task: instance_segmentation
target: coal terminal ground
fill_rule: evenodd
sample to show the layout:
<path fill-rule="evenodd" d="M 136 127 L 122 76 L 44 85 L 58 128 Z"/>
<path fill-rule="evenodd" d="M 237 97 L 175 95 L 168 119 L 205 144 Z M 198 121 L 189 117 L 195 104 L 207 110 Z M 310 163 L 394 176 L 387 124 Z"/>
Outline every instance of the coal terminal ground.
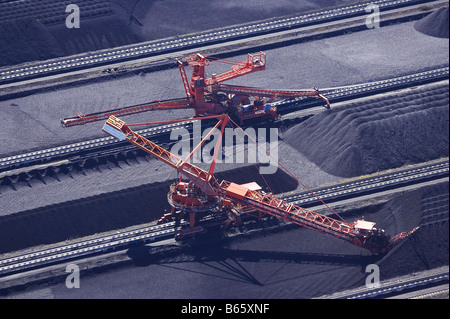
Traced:
<path fill-rule="evenodd" d="M 204 246 L 200 251 L 167 250 L 148 257 L 145 250 L 129 249 L 135 263 L 122 267 L 112 267 L 100 273 L 93 272 L 82 278 L 83 290 L 68 290 L 62 282 L 48 282 L 40 286 L 25 286 L 6 297 L 57 298 L 182 298 L 188 294 L 192 298 L 314 298 L 363 285 L 365 276 L 363 268 L 370 258 L 356 248 L 305 229 L 294 228 L 284 231 L 270 231 L 219 243 L 220 248 Z M 448 82 L 415 87 L 354 101 L 290 124 L 282 129 L 279 158 L 286 164 L 308 185 L 314 187 L 384 170 L 448 157 Z M 13 186 L 1 185 L 0 194 L 3 210 L 0 222 L 3 253 L 66 239 L 69 232 L 72 239 L 152 221 L 162 214 L 148 207 L 164 207 L 167 187 L 176 176 L 170 169 L 152 159 L 132 155 L 88 164 L 68 174 L 62 172 L 48 173 L 43 178 L 20 181 Z M 250 86 L 303 88 L 312 86 L 331 87 L 366 82 L 448 65 L 448 39 L 425 34 L 422 20 L 420 29 L 414 21 L 277 48 L 267 52 L 272 61 L 263 76 L 258 73 L 245 78 L 245 84 Z M 183 95 L 181 83 L 172 89 L 169 83 L 180 80 L 174 69 L 155 72 L 64 88 L 53 92 L 44 92 L 0 102 L 0 112 L 6 121 L 2 128 L 1 157 L 81 139 L 101 137 L 99 125 L 85 126 L 75 130 L 60 128 L 58 120 L 84 107 L 92 112 L 120 105 L 146 102 L 150 91 L 164 98 Z M 417 234 L 394 251 L 375 262 L 380 266 L 383 280 L 448 265 L 448 181 L 392 196 L 386 200 L 359 207 L 345 207 L 349 217 L 364 216 L 381 224 L 391 234 L 421 225 Z M 220 177 L 241 182 L 255 180 L 256 172 L 243 165 L 217 166 Z M 270 178 L 278 194 L 296 190 L 300 186 L 283 172 L 279 171 Z M 128 122 L 142 122 L 148 119 L 165 118 L 164 114 L 151 113 L 128 117 Z M 170 117 L 179 118 L 191 114 L 184 112 L 170 112 Z M 150 180 L 143 172 L 152 172 Z M 292 71 L 292 63 L 300 65 Z M 109 201 L 113 197 L 115 208 Z M 232 59 L 242 60 L 242 55 Z"/>

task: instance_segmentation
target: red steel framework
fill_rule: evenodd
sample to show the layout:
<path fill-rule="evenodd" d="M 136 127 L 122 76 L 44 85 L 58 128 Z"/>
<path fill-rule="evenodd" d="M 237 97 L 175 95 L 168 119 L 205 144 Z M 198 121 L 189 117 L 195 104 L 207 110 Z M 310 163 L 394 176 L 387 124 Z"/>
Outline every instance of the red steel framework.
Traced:
<path fill-rule="evenodd" d="M 227 223 L 233 222 L 239 223 L 242 215 L 255 214 L 260 218 L 264 213 L 348 242 L 352 244 L 369 250 L 374 253 L 384 253 L 394 245 L 414 232 L 417 228 L 410 231 L 401 233 L 391 238 L 387 236 L 383 230 L 376 227 L 374 222 L 367 221 L 360 219 L 350 223 L 317 213 L 277 198 L 272 194 L 267 194 L 255 183 L 241 185 L 226 181 L 218 182 L 213 173 L 221 138 L 217 141 L 212 162 L 208 171 L 189 163 L 189 159 L 199 150 L 215 129 L 220 129 L 222 137 L 226 125 L 230 122 L 235 123 L 226 115 L 207 117 L 220 119 L 217 124 L 193 150 L 186 159 L 182 159 L 136 133 L 131 130 L 127 124 L 114 116 L 110 116 L 103 128 L 104 132 L 122 140 L 126 140 L 161 161 L 175 168 L 181 175 L 190 181 L 186 183 L 181 181 L 171 186 L 168 199 L 172 206 L 177 209 L 185 210 L 189 216 L 189 227 L 175 237 L 180 239 L 204 232 L 204 228 L 198 224 L 199 215 L 210 214 L 225 214 L 229 217 Z M 184 120 L 177 120 L 155 123 L 153 124 L 179 122 Z"/>
<path fill-rule="evenodd" d="M 225 59 L 206 57 L 199 53 L 191 55 L 177 62 L 186 96 L 186 98 L 154 102 L 88 114 L 78 112 L 77 116 L 61 119 L 62 127 L 67 127 L 105 120 L 111 115 L 120 116 L 156 110 L 187 109 L 195 109 L 195 117 L 201 117 L 222 114 L 227 114 L 238 119 L 241 123 L 254 118 L 265 118 L 274 119 L 278 117 L 277 108 L 269 103 L 275 99 L 291 99 L 299 97 L 311 97 L 324 100 L 328 109 L 330 104 L 327 98 L 321 94 L 317 88 L 313 90 L 272 90 L 242 86 L 231 86 L 220 83 L 255 72 L 265 70 L 266 64 L 266 53 L 261 52 L 257 54 L 248 54 L 246 62 L 241 62 Z M 231 70 L 218 75 L 206 76 L 206 68 L 211 60 L 231 65 Z M 187 78 L 184 63 L 193 68 L 191 79 Z"/>

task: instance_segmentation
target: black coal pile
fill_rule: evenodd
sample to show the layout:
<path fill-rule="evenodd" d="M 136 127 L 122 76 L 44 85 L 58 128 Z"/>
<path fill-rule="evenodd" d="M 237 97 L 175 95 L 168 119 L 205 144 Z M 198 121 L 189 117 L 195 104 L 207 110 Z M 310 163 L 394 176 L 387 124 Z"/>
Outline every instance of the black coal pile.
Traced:
<path fill-rule="evenodd" d="M 68 28 L 65 23 L 70 11 L 66 13 L 67 1 L 48 0 L 39 2 L 26 0 L 16 3 L 0 3 L 0 48 L 0 66 L 12 65 L 30 61 L 48 59 L 91 51 L 110 48 L 143 41 L 129 26 L 129 21 L 122 19 L 120 12 L 116 12 L 114 7 L 106 0 L 78 1 L 80 17 L 80 28 Z"/>
<path fill-rule="evenodd" d="M 444 7 L 446 8 L 441 8 L 435 11 L 416 22 L 414 26 L 416 30 L 424 34 L 440 38 L 449 38 L 449 7 Z"/>
<path fill-rule="evenodd" d="M 449 259 L 449 227 L 448 223 L 449 217 L 449 184 L 447 182 L 430 186 L 407 193 L 387 203 L 377 214 L 385 218 L 379 223 L 388 225 L 386 230 L 393 234 L 410 229 L 414 227 L 419 227 L 417 231 L 403 243 L 393 249 L 379 264 L 383 279 L 386 279 L 411 273 L 448 265 Z"/>
<path fill-rule="evenodd" d="M 343 108 L 332 109 L 314 116 L 303 122 L 294 126 L 285 132 L 283 136 L 284 140 L 306 156 L 329 174 L 344 177 L 350 177 L 368 174 L 409 164 L 422 162 L 448 156 L 449 152 L 449 97 L 448 86 L 444 85 L 405 91 L 395 95 L 386 95 L 369 100 L 354 102 Z"/>
<path fill-rule="evenodd" d="M 0 51 L 0 66 L 11 64 L 17 64 L 26 61 L 37 60 L 49 58 L 52 58 L 63 55 L 63 52 L 56 41 L 45 27 L 34 19 L 28 18 L 27 19 L 11 21 L 7 23 L 0 23 L 0 47 L 2 48 Z"/>
<path fill-rule="evenodd" d="M 73 3 L 79 5 L 80 19 L 80 28 L 67 28 L 65 23 L 69 13 L 65 10 L 70 1 L 50 0 L 23 0 L 19 1 L 0 1 L 0 62 L 0 67 L 30 61 L 47 59 L 97 50 L 105 49 L 162 38 L 183 35 L 210 29 L 286 15 L 354 2 L 354 0 L 291 1 L 287 0 L 279 1 L 250 0 L 245 2 L 238 0 L 221 1 L 217 0 L 197 0 L 187 3 L 177 0 L 79 0 Z"/>
<path fill-rule="evenodd" d="M 167 194 L 169 187 L 173 180 L 162 182 L 157 182 L 84 198 L 27 210 L 18 213 L 0 217 L 0 254 L 43 244 L 49 244 L 75 238 L 92 235 L 98 233 L 124 228 L 155 221 L 171 208 L 167 201 Z M 256 166 L 248 166 L 214 174 L 220 181 L 226 177 L 237 183 L 244 183 L 255 181 L 261 185 L 265 185 L 265 182 L 259 174 Z M 275 192 L 287 192 L 296 189 L 298 183 L 283 171 L 279 170 L 274 174 L 266 177 L 266 181 L 270 184 Z M 28 187 L 23 185 L 15 184 L 15 188 Z M 59 176 L 60 180 L 65 177 Z M 74 187 L 73 192 L 77 191 Z"/>
<path fill-rule="evenodd" d="M 22 249 L 43 244 L 49 244 L 79 237 L 92 235 L 96 233 L 118 229 L 149 222 L 162 216 L 164 210 L 170 208 L 167 203 L 161 199 L 165 199 L 170 182 L 156 183 L 105 194 L 68 202 L 42 207 L 0 218 L 0 253 Z"/>

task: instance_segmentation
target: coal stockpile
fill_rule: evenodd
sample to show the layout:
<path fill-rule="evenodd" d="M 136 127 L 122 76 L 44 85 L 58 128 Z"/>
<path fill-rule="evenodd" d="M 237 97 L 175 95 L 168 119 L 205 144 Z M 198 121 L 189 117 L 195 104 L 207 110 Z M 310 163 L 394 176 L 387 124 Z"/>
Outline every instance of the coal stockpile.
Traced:
<path fill-rule="evenodd" d="M 0 253 L 8 252 L 44 244 L 49 244 L 94 234 L 151 222 L 158 219 L 171 208 L 167 202 L 167 194 L 170 185 L 175 180 L 162 181 L 98 195 L 32 209 L 0 217 Z M 239 183 L 244 183 L 255 181 L 264 187 L 266 181 L 271 187 L 274 192 L 287 192 L 296 189 L 299 183 L 287 174 L 280 170 L 264 179 L 259 175 L 256 166 L 248 166 L 217 173 L 215 175 L 219 180 L 226 179 Z M 20 191 L 22 187 L 28 187 L 25 182 L 18 182 L 15 186 L 16 191 Z M 67 177 L 61 176 L 65 173 L 60 173 L 58 179 L 64 181 Z M 27 182 L 32 184 L 41 182 L 34 180 Z M 75 186 L 71 192 L 77 192 Z M 88 169 L 86 174 L 90 174 Z"/>
<path fill-rule="evenodd" d="M 284 0 L 273 1 L 255 0 L 244 1 L 236 0 L 221 1 L 217 0 L 192 0 L 188 2 L 181 2 L 177 0 L 151 0 L 146 1 L 126 0 L 116 0 L 115 3 L 122 16 L 130 21 L 132 28 L 147 40 L 150 40 L 206 30 L 271 18 L 322 9 L 329 7 L 353 4 L 360 1 L 348 0 L 332 0 L 310 1 L 300 0 L 296 1 Z"/>
<path fill-rule="evenodd" d="M 2 48 L 0 51 L 0 66 L 18 64 L 26 61 L 41 60 L 61 56 L 65 53 L 61 49 L 56 41 L 45 27 L 34 19 L 30 18 L 20 20 L 16 20 L 8 22 L 0 23 L 0 47 Z"/>
<path fill-rule="evenodd" d="M 449 38 L 449 7 L 444 7 L 446 8 L 441 8 L 431 13 L 425 17 L 420 20 L 416 22 L 414 26 L 416 30 L 424 34 L 440 38 Z"/>
<path fill-rule="evenodd" d="M 0 4 L 0 53 L 0 66 L 12 65 L 30 61 L 43 60 L 95 50 L 105 49 L 138 42 L 142 40 L 119 16 L 113 9 L 109 1 L 102 0 L 86 1 L 88 0 L 77 1 L 79 12 L 80 28 L 67 28 L 66 19 L 72 11 L 66 12 L 66 7 L 72 2 L 68 1 L 47 0 L 38 2 L 26 0 L 18 2 Z"/>
<path fill-rule="evenodd" d="M 291 128 L 284 133 L 284 141 L 292 146 L 328 173 L 343 177 L 352 177 L 398 167 L 409 164 L 422 162 L 448 156 L 449 152 L 449 93 L 447 85 L 441 85 L 431 88 L 412 89 L 395 95 L 386 95 L 349 104 L 345 109 L 338 108 L 323 112 Z"/>
<path fill-rule="evenodd" d="M 415 272 L 430 269 L 449 264 L 449 183 L 446 182 L 409 192 L 387 203 L 377 214 L 384 217 L 383 223 L 387 224 L 388 230 L 392 233 L 401 230 L 418 226 L 419 228 L 411 237 L 379 262 L 381 274 L 385 279 Z"/>
<path fill-rule="evenodd" d="M 42 290 L 37 290 L 31 295 L 35 298 L 45 293 L 56 298 L 178 298 L 205 299 L 225 298 L 242 299 L 256 298 L 269 299 L 287 299 L 314 298 L 340 291 L 364 286 L 367 275 L 365 271 L 367 265 L 375 263 L 380 267 L 380 280 L 386 280 L 397 276 L 448 265 L 448 182 L 398 194 L 386 202 L 359 209 L 348 210 L 344 217 L 347 221 L 363 216 L 368 220 L 374 221 L 391 236 L 418 226 L 419 230 L 383 256 L 373 255 L 343 241 L 300 227 L 292 227 L 282 231 L 273 229 L 249 236 L 235 238 L 221 243 L 216 241 L 186 249 L 162 249 L 156 252 L 143 249 L 129 250 L 128 254 L 135 262 L 132 266 L 114 269 L 90 276 L 83 276 L 83 289 L 66 289 L 63 282 Z M 144 286 L 141 282 L 151 282 L 151 286 Z"/>
<path fill-rule="evenodd" d="M 277 16 L 290 15 L 297 12 L 303 12 L 356 2 L 352 0 L 339 1 L 327 0 L 313 3 L 309 1 L 290 1 L 286 0 L 273 2 L 254 0 L 243 2 L 238 0 L 224 1 L 199 0 L 184 2 L 177 0 L 148 0 L 144 1 L 134 0 L 80 0 L 73 2 L 79 6 L 80 28 L 66 28 L 66 19 L 72 11 L 66 12 L 66 8 L 73 1 L 49 0 L 24 0 L 0 3 L 0 67 L 38 60 L 42 60 L 115 47 L 168 37 L 183 35 L 215 28 L 261 20 Z"/>
<path fill-rule="evenodd" d="M 127 24 L 120 20 L 116 14 L 104 16 L 93 19 L 89 19 L 83 22 L 83 27 L 78 29 L 69 29 L 64 26 L 51 26 L 47 28 L 64 54 L 62 56 L 77 54 L 92 51 L 112 48 L 135 43 L 142 41 L 142 38 L 131 30 Z"/>
<path fill-rule="evenodd" d="M 365 280 L 364 265 L 377 262 L 385 279 L 448 264 L 448 182 L 437 185 L 397 194 L 385 203 L 378 203 L 355 210 L 353 205 L 337 208 L 346 220 L 351 221 L 362 216 L 375 222 L 391 236 L 420 226 L 419 230 L 385 256 L 373 256 L 357 247 L 302 227 L 267 228 L 219 243 L 210 250 L 185 251 L 172 255 L 159 254 L 125 269 L 107 271 L 90 277 L 83 277 L 83 289 L 68 290 L 65 286 L 45 288 L 54 297 L 195 298 L 309 298 L 363 285 Z M 336 181 L 343 177 L 357 176 L 386 169 L 448 156 L 448 85 L 429 85 L 351 103 L 344 107 L 324 111 L 286 129 L 280 144 L 280 161 L 304 180 L 305 175 L 316 184 Z M 169 207 L 166 200 L 168 187 L 175 177 L 153 162 L 130 160 L 128 165 L 90 161 L 79 171 L 66 172 L 49 170 L 39 179 L 32 172 L 15 177 L 0 185 L 0 199 L 3 209 L 0 219 L 0 253 L 51 243 L 149 222 L 159 218 Z M 266 77 L 272 81 L 266 87 L 278 86 L 272 79 L 302 87 L 306 81 L 315 82 L 317 77 L 324 84 L 342 85 L 402 74 L 417 67 L 426 68 L 448 62 L 439 45 L 443 40 L 415 31 L 412 23 L 378 29 L 376 41 L 363 32 L 310 43 L 306 47 L 285 48 L 287 58 L 300 52 L 308 57 L 305 66 L 314 66 L 314 72 L 293 71 L 292 66 Z M 146 99 L 151 82 L 156 76 L 137 76 L 126 82 L 113 82 L 105 91 L 96 86 L 67 90 L 5 102 L 0 109 L 7 115 L 3 127 L 3 154 L 42 147 L 100 133 L 100 126 L 81 127 L 74 131 L 58 131 L 60 118 L 78 109 L 80 105 L 89 105 L 89 109 L 138 102 L 138 97 Z M 56 43 L 49 52 L 55 55 L 117 45 L 114 41 L 133 41 L 129 38 L 119 39 L 121 35 L 152 36 L 146 31 L 158 33 L 161 23 L 144 10 L 145 5 L 150 11 L 177 1 L 129 1 L 130 7 L 113 8 L 124 30 L 118 37 L 109 38 L 108 32 L 118 32 L 104 24 L 104 31 L 86 38 L 82 32 L 72 39 L 54 24 L 48 24 L 37 39 L 49 46 Z M 233 170 L 228 168 L 215 174 L 217 178 L 242 183 L 253 181 L 266 185 L 253 166 Z M 251 0 L 239 14 L 240 19 L 262 19 L 265 11 L 270 15 L 270 6 L 291 3 L 291 1 L 281 1 L 254 8 L 261 0 Z M 276 193 L 292 191 L 299 186 L 296 180 L 279 171 L 266 179 Z M 239 1 L 221 2 L 221 11 L 216 1 L 208 1 L 215 4 L 201 9 L 214 8 L 221 17 L 215 21 L 222 24 L 239 5 Z M 363 52 L 355 51 L 365 45 L 352 46 L 356 39 L 377 44 Z M 96 22 L 115 18 L 110 14 L 90 20 L 93 29 Z M 177 7 L 188 16 L 197 7 Z M 211 21 L 196 20 L 195 28 L 208 26 Z M 168 32 L 188 32 L 181 24 Z M 136 91 L 122 94 L 131 82 Z M 26 59 L 38 56 L 32 46 Z M 301 82 L 288 77 L 291 73 L 302 77 Z M 326 6 L 328 1 L 316 1 L 314 5 Z M 159 17 L 177 17 L 176 11 Z M 368 52 L 374 59 L 368 68 Z M 175 27 L 169 21 L 161 27 Z M 312 162 L 305 165 L 302 160 L 306 157 Z M 20 27 L 12 25 L 12 35 Z M 280 64 L 290 60 L 276 59 Z M 318 56 L 323 62 L 314 64 Z M 282 11 L 272 11 L 278 16 Z M 199 0 L 195 4 L 208 2 Z"/>
<path fill-rule="evenodd" d="M 170 182 L 156 183 L 111 193 L 53 205 L 30 210 L 4 217 L 0 219 L 0 252 L 3 253 L 43 244 L 49 244 L 80 237 L 92 235 L 96 233 L 132 226 L 152 221 L 162 216 L 164 209 L 170 209 L 165 199 Z"/>

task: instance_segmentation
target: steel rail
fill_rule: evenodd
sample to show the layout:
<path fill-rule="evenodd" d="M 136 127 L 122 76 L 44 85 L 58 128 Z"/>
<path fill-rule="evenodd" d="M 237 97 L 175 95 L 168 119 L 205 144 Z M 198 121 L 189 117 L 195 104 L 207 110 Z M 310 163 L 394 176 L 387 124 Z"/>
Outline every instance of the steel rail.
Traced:
<path fill-rule="evenodd" d="M 449 67 L 442 67 L 434 69 L 402 76 L 393 78 L 359 84 L 341 87 L 325 89 L 321 89 L 320 93 L 326 96 L 330 102 L 334 103 L 346 100 L 353 99 L 370 95 L 409 87 L 415 85 L 428 83 L 441 80 L 448 80 L 449 76 Z M 276 106 L 280 114 L 286 114 L 301 109 L 306 109 L 318 105 L 323 102 L 315 98 L 307 97 L 301 97 L 290 100 L 287 99 L 277 102 L 271 104 Z"/>
<path fill-rule="evenodd" d="M 164 239 L 171 238 L 180 230 L 184 223 L 177 225 L 173 222 L 151 226 L 139 227 L 130 231 L 119 231 L 113 235 L 109 235 L 43 250 L 4 259 L 0 261 L 0 276 L 32 268 L 40 267 L 65 260 L 72 259 L 113 250 L 135 243 L 155 242 Z M 369 192 L 379 192 L 384 191 L 387 187 L 396 188 L 415 182 L 422 182 L 426 171 L 430 170 L 428 179 L 438 178 L 444 175 L 448 175 L 448 159 L 441 163 L 435 163 L 414 169 L 406 169 L 407 177 L 405 178 L 399 177 L 402 172 L 394 172 L 385 174 L 381 188 L 379 177 L 373 177 L 366 179 L 370 182 L 363 182 L 365 189 L 359 189 L 352 183 L 347 182 L 342 185 L 335 185 L 324 191 L 337 199 L 350 196 L 352 191 L 355 196 L 361 196 Z M 290 194 L 292 195 L 282 197 L 284 201 L 295 203 L 299 202 L 296 196 L 304 196 L 297 194 Z M 393 181 L 389 182 L 387 177 L 390 176 Z M 441 166 L 447 167 L 441 170 Z M 371 182 L 376 186 L 370 186 Z"/>
<path fill-rule="evenodd" d="M 368 285 L 363 286 L 333 293 L 329 295 L 323 295 L 317 299 L 373 299 L 402 297 L 403 296 L 412 295 L 416 292 L 419 297 L 423 295 L 422 291 L 427 291 L 431 288 L 443 286 L 447 283 L 447 290 L 448 292 L 449 266 L 443 266 L 434 269 L 422 271 L 418 273 L 414 273 L 382 281 L 376 284 Z M 443 290 L 437 290 L 438 292 Z"/>
<path fill-rule="evenodd" d="M 19 167 L 31 165 L 35 165 L 39 163 L 50 161 L 55 158 L 67 157 L 74 156 L 82 152 L 93 151 L 109 148 L 126 147 L 126 144 L 118 140 L 108 136 L 108 137 L 99 138 L 50 148 L 32 152 L 5 157 L 0 159 L 0 172 Z M 137 132 L 147 138 L 170 133 L 173 129 L 177 129 L 190 126 L 192 122 L 188 122 L 171 124 L 148 128 Z"/>
<path fill-rule="evenodd" d="M 175 221 L 168 223 L 140 228 L 129 231 L 118 232 L 114 234 L 77 242 L 72 244 L 65 245 L 21 255 L 14 257 L 0 260 L 0 275 L 5 273 L 16 272 L 23 269 L 27 269 L 39 266 L 79 257 L 98 253 L 102 253 L 138 242 L 140 243 L 172 238 L 181 228 L 184 223 L 180 223 L 180 225 L 175 225 Z"/>
<path fill-rule="evenodd" d="M 3 172 L 21 167 L 40 164 L 44 162 L 48 162 L 75 155 L 82 152 L 94 152 L 107 149 L 126 147 L 124 143 L 111 137 L 103 137 L 84 141 L 16 155 L 0 158 L 0 172 Z M 358 97 L 401 88 L 423 84 L 444 79 L 448 79 L 449 73 L 449 67 L 444 67 L 394 78 L 354 85 L 336 88 L 324 89 L 331 102 L 341 101 L 351 99 Z M 287 100 L 273 103 L 279 110 L 279 114 L 285 114 L 299 110 L 313 107 L 320 103 L 314 98 L 297 98 L 299 99 Z M 188 121 L 185 125 L 177 123 L 168 125 L 160 126 L 138 131 L 139 134 L 147 138 L 167 134 L 173 129 L 191 126 Z"/>
<path fill-rule="evenodd" d="M 408 292 L 424 290 L 424 287 L 437 286 L 449 282 L 449 275 L 448 271 L 439 274 L 433 275 L 428 276 L 417 279 L 413 277 L 411 280 L 398 284 L 386 286 L 381 287 L 377 289 L 373 289 L 366 292 L 355 294 L 347 297 L 344 299 L 377 299 L 391 297 L 397 295 L 404 294 Z"/>
<path fill-rule="evenodd" d="M 434 164 L 397 171 L 359 180 L 355 180 L 345 183 L 340 183 L 331 187 L 322 188 L 314 191 L 317 196 L 325 200 L 329 203 L 336 200 L 340 200 L 345 197 L 352 197 L 358 194 L 366 194 L 398 187 L 399 185 L 404 186 L 410 183 L 416 183 L 419 181 L 424 181 L 449 175 L 449 162 L 448 159 Z M 286 195 L 281 197 L 281 199 L 306 207 L 319 203 L 318 199 L 308 192 L 304 192 Z"/>
<path fill-rule="evenodd" d="M 0 83 L 7 83 L 71 71 L 90 68 L 105 65 L 175 52 L 183 50 L 197 48 L 208 45 L 227 42 L 239 39 L 249 38 L 286 30 L 293 29 L 340 20 L 347 18 L 367 15 L 367 2 L 339 8 L 282 18 L 214 31 L 202 32 L 197 34 L 143 43 L 78 55 L 19 65 L 0 69 Z M 378 0 L 371 3 L 379 6 L 379 10 L 389 10 L 432 2 L 428 0 Z"/>

